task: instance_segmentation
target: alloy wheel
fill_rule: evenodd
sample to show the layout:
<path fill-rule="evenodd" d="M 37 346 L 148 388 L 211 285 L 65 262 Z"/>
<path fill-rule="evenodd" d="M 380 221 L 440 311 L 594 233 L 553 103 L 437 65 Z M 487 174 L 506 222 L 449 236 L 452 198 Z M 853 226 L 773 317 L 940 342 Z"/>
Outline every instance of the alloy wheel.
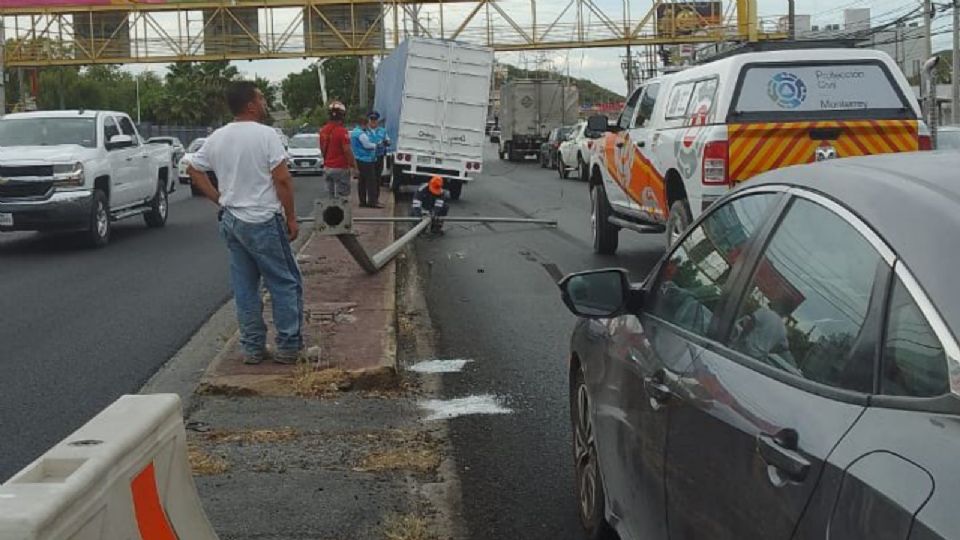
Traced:
<path fill-rule="evenodd" d="M 590 403 L 586 385 L 581 382 L 577 389 L 576 400 L 576 410 L 577 414 L 574 441 L 575 462 L 578 490 L 578 500 L 580 507 L 581 516 L 584 522 L 592 521 L 597 516 L 593 516 L 596 507 L 597 489 L 597 464 L 592 421 L 590 415 Z"/>

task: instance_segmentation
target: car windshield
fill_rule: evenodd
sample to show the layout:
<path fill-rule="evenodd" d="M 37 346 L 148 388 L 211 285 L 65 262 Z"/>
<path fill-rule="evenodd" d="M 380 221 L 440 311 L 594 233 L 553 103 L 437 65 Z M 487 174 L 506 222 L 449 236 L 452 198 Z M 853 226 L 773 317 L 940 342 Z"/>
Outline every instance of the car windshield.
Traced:
<path fill-rule="evenodd" d="M 96 148 L 96 123 L 94 118 L 21 118 L 0 120 L 0 147 L 78 145 L 89 148 Z"/>
<path fill-rule="evenodd" d="M 937 148 L 943 150 L 960 150 L 960 129 L 952 129 L 950 130 L 945 130 L 937 132 Z"/>
<path fill-rule="evenodd" d="M 290 148 L 305 149 L 319 149 L 319 143 L 317 137 L 312 135 L 310 136 L 299 136 L 291 138 L 289 144 Z"/>
<path fill-rule="evenodd" d="M 206 140 L 205 138 L 199 138 L 191 142 L 186 152 L 193 153 L 199 151 L 201 147 L 202 147 Z"/>

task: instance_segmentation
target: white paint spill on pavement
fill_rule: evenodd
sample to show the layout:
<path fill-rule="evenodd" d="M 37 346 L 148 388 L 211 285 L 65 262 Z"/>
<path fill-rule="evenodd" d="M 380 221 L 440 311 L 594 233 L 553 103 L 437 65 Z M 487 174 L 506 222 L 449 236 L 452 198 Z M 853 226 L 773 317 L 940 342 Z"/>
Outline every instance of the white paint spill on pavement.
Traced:
<path fill-rule="evenodd" d="M 502 405 L 499 397 L 492 395 L 479 395 L 447 400 L 428 400 L 421 402 L 421 407 L 431 412 L 426 421 L 449 419 L 461 416 L 470 415 L 512 414 L 512 410 Z"/>
<path fill-rule="evenodd" d="M 472 360 L 466 359 L 453 359 L 449 360 L 432 360 L 420 362 L 408 368 L 411 371 L 422 373 L 457 373 L 462 371 L 466 364 L 472 362 Z"/>

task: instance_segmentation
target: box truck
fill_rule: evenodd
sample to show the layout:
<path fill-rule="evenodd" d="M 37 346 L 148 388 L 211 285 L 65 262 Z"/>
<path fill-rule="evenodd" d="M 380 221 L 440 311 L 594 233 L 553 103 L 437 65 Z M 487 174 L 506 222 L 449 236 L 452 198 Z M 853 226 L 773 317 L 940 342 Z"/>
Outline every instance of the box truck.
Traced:
<path fill-rule="evenodd" d="M 375 108 L 385 119 L 385 126 L 391 142 L 392 162 L 392 188 L 396 194 L 404 184 L 424 182 L 435 174 L 443 177 L 453 199 L 459 199 L 464 184 L 477 178 L 482 171 L 482 159 L 493 58 L 493 49 L 450 41 L 422 38 L 409 38 L 398 46 L 378 67 L 376 79 Z"/>
<path fill-rule="evenodd" d="M 558 80 L 538 80 L 518 79 L 505 82 L 500 91 L 500 101 L 501 107 L 499 117 L 500 132 L 499 143 L 499 158 L 518 161 L 529 155 L 537 154 L 553 129 L 578 122 L 579 96 L 577 87 Z"/>

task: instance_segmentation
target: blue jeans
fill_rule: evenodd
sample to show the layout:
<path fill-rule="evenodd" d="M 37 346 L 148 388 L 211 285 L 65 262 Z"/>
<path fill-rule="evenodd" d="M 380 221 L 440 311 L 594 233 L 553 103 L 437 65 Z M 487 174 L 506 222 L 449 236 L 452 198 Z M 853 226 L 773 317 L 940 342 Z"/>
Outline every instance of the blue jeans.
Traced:
<path fill-rule="evenodd" d="M 241 347 L 244 353 L 253 354 L 264 352 L 266 345 L 266 325 L 262 316 L 263 307 L 260 287 L 261 277 L 272 299 L 274 322 L 277 332 L 276 345 L 279 352 L 294 352 L 302 350 L 303 302 L 302 277 L 291 249 L 283 219 L 279 214 L 264 223 L 248 223 L 240 220 L 225 209 L 220 224 L 220 232 L 230 252 L 231 280 L 235 298 L 237 315 L 241 337 Z"/>

